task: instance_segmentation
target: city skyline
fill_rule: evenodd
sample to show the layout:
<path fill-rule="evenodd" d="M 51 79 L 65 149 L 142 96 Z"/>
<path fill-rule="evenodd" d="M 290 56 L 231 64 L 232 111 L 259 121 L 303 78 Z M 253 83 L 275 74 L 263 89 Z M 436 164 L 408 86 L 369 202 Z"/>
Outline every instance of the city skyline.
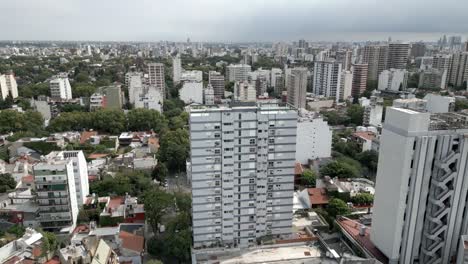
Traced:
<path fill-rule="evenodd" d="M 400 0 L 391 2 L 364 0 L 350 2 L 338 0 L 324 2 L 316 1 L 297 1 L 293 4 L 286 1 L 216 1 L 208 0 L 195 2 L 182 0 L 166 2 L 141 0 L 129 2 L 120 0 L 95 2 L 70 0 L 65 2 L 54 0 L 37 1 L 23 0 L 3 3 L 4 14 L 0 20 L 6 26 L 0 40 L 31 40 L 110 41 L 156 41 L 161 40 L 184 41 L 189 37 L 194 41 L 283 41 L 302 38 L 311 41 L 346 41 L 385 40 L 390 37 L 395 40 L 410 41 L 436 41 L 442 34 L 452 34 L 461 35 L 465 40 L 468 36 L 468 24 L 462 11 L 468 8 L 468 3 L 451 0 L 442 2 L 438 1 L 413 1 L 409 3 Z"/>

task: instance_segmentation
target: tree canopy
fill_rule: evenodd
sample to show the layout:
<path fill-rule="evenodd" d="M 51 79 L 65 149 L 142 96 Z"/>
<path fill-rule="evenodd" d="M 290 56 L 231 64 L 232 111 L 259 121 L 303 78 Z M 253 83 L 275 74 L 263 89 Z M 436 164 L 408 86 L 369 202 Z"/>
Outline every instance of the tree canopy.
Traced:
<path fill-rule="evenodd" d="M 303 184 L 307 186 L 308 187 L 315 187 L 316 183 L 316 180 L 317 176 L 315 172 L 309 169 L 305 169 L 302 174 L 302 180 Z"/>
<path fill-rule="evenodd" d="M 330 216 L 334 218 L 339 215 L 345 215 L 350 213 L 350 210 L 347 205 L 343 200 L 336 198 L 332 198 L 329 202 L 327 206 L 327 211 Z"/>

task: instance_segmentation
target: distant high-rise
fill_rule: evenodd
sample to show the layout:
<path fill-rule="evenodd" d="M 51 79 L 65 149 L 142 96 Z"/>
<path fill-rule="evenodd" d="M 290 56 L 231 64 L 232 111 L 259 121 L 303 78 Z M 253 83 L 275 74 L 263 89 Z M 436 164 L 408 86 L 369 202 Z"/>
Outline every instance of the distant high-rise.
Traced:
<path fill-rule="evenodd" d="M 211 85 L 214 91 L 215 100 L 218 101 L 224 97 L 225 87 L 225 80 L 224 76 L 220 73 L 215 71 L 210 71 L 209 74 L 209 79 L 208 81 Z"/>
<path fill-rule="evenodd" d="M 307 43 L 304 39 L 300 39 L 298 42 L 298 47 L 301 48 L 306 48 Z"/>
<path fill-rule="evenodd" d="M 424 43 L 420 42 L 416 42 L 418 43 L 412 43 L 411 46 L 411 55 L 413 58 L 420 57 L 424 56 L 426 51 L 426 47 Z"/>
<path fill-rule="evenodd" d="M 351 95 L 352 97 L 353 73 L 350 71 L 342 71 L 341 75 L 340 90 L 339 96 L 339 100 L 347 100 Z"/>
<path fill-rule="evenodd" d="M 352 85 L 352 89 L 351 96 L 356 97 L 366 90 L 367 85 L 368 71 L 368 65 L 366 64 L 355 64 L 352 66 L 353 78 Z"/>
<path fill-rule="evenodd" d="M 292 68 L 290 73 L 288 77 L 287 90 L 287 97 L 288 103 L 294 107 L 299 109 L 306 108 L 306 100 L 307 82 L 307 78 L 308 72 L 307 68 Z"/>
<path fill-rule="evenodd" d="M 462 51 L 464 52 L 468 52 L 468 41 L 465 41 L 463 45 Z"/>
<path fill-rule="evenodd" d="M 0 95 L 2 99 L 5 99 L 9 94 L 13 99 L 18 97 L 18 92 L 17 83 L 14 75 L 11 71 L 11 73 L 0 75 Z"/>
<path fill-rule="evenodd" d="M 230 65 L 226 67 L 226 74 L 228 82 L 244 81 L 248 79 L 248 73 L 251 72 L 251 67 L 250 65 L 242 64 L 238 64 L 234 65 Z"/>
<path fill-rule="evenodd" d="M 407 64 L 408 60 L 409 50 L 409 44 L 407 43 L 389 43 L 388 48 L 387 70 L 388 69 L 406 69 Z"/>
<path fill-rule="evenodd" d="M 235 101 L 248 102 L 255 102 L 257 97 L 256 94 L 256 89 L 254 85 L 249 83 L 248 81 L 243 81 L 241 82 L 236 82 L 234 86 L 234 99 Z"/>
<path fill-rule="evenodd" d="M 452 113 L 434 114 L 406 109 L 387 107 L 385 121 L 380 141 L 378 168 L 376 180 L 371 232 L 371 240 L 388 258 L 390 263 L 452 263 L 456 257 L 461 236 L 466 234 L 468 223 L 467 209 L 468 179 L 466 164 L 468 149 L 466 114 L 460 113 Z"/>
<path fill-rule="evenodd" d="M 362 56 L 362 63 L 368 64 L 368 80 L 377 81 L 379 75 L 383 70 L 387 69 L 387 65 L 388 45 L 369 45 L 364 47 L 364 50 Z"/>
<path fill-rule="evenodd" d="M 162 94 L 165 95 L 165 77 L 164 64 L 160 63 L 150 63 L 149 62 L 148 67 L 149 85 L 153 86 L 157 89 L 161 90 Z"/>
<path fill-rule="evenodd" d="M 379 90 L 396 92 L 405 90 L 407 85 L 408 73 L 406 70 L 400 69 L 389 69 L 391 70 L 386 70 L 382 72 L 379 76 L 378 87 Z"/>
<path fill-rule="evenodd" d="M 131 72 L 126 74 L 127 86 L 128 87 L 129 101 L 130 103 L 134 104 L 138 97 L 141 93 L 143 88 L 143 74 L 140 72 Z"/>
<path fill-rule="evenodd" d="M 461 41 L 461 36 L 449 36 L 448 40 L 448 44 L 451 49 L 459 48 L 462 42 Z"/>
<path fill-rule="evenodd" d="M 72 91 L 71 86 L 69 80 L 66 76 L 57 76 L 49 82 L 50 92 L 52 98 L 59 99 L 67 100 L 72 99 Z"/>
<path fill-rule="evenodd" d="M 319 95 L 327 97 L 333 97 L 337 102 L 340 98 L 340 91 L 341 79 L 342 65 L 341 63 L 326 61 L 318 61 L 314 63 L 313 82 L 313 92 L 315 95 Z"/>
<path fill-rule="evenodd" d="M 462 86 L 468 79 L 468 52 L 460 52 L 453 54 L 451 64 L 449 69 L 448 78 L 448 83 L 454 86 Z"/>
<path fill-rule="evenodd" d="M 292 232 L 294 173 L 296 142 L 297 111 L 290 108 L 270 105 L 244 106 L 240 107 L 224 108 L 199 108 L 190 110 L 190 159 L 187 170 L 192 184 L 192 200 L 193 244 L 194 248 L 216 246 L 247 247 L 256 245 L 258 238 L 268 236 L 289 239 Z"/>
<path fill-rule="evenodd" d="M 215 99 L 214 90 L 211 84 L 208 83 L 207 87 L 204 89 L 203 94 L 203 103 L 206 105 L 214 105 L 215 103 Z"/>
<path fill-rule="evenodd" d="M 445 85 L 443 81 L 443 73 L 440 71 L 436 69 L 432 68 L 424 71 L 420 73 L 419 78 L 418 88 L 433 89 L 443 89 Z"/>
<path fill-rule="evenodd" d="M 181 58 L 179 52 L 173 59 L 173 80 L 175 84 L 178 84 L 180 82 L 182 71 Z"/>

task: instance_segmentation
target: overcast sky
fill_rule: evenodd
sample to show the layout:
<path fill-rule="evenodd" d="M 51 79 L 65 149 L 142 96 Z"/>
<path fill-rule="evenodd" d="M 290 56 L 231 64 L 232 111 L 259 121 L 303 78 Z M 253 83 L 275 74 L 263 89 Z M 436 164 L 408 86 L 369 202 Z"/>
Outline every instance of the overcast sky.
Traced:
<path fill-rule="evenodd" d="M 462 35 L 465 40 L 468 36 L 468 0 L 463 0 L 0 0 L 0 23 L 2 27 L 0 31 L 0 40 L 104 40 L 131 41 L 186 40 L 188 36 L 194 41 L 288 41 L 303 38 L 310 41 L 327 40 L 337 41 L 362 40 L 386 40 L 390 35 L 395 40 L 434 40 L 444 33 Z"/>

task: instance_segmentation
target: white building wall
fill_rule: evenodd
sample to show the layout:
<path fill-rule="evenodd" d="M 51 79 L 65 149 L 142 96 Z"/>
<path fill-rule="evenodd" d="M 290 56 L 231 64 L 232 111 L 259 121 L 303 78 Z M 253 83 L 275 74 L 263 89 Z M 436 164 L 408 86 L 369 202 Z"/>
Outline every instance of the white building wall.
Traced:
<path fill-rule="evenodd" d="M 435 94 L 427 94 L 423 99 L 427 101 L 427 105 L 426 106 L 428 111 L 432 113 L 444 113 L 449 112 L 454 110 L 455 98 L 453 97 L 443 96 Z"/>
<path fill-rule="evenodd" d="M 350 96 L 351 98 L 352 91 L 352 87 L 353 75 L 351 71 L 343 71 L 341 74 L 340 92 L 339 97 L 340 100 L 347 100 Z"/>
<path fill-rule="evenodd" d="M 274 236 L 287 237 L 291 236 L 292 218 L 292 205 L 294 185 L 292 176 L 294 171 L 297 114 L 293 109 L 283 108 L 240 107 L 236 108 L 212 109 L 192 109 L 190 115 L 191 163 L 192 197 L 193 231 L 194 247 L 225 245 L 244 247 L 256 245 L 256 239 L 267 234 Z"/>
<path fill-rule="evenodd" d="M 195 103 L 203 104 L 203 83 L 201 82 L 191 82 L 185 81 L 187 82 L 184 82 L 182 87 L 179 91 L 179 95 L 180 99 L 186 103 L 186 104 Z"/>
<path fill-rule="evenodd" d="M 72 98 L 72 91 L 70 83 L 67 77 L 58 77 L 54 79 L 49 82 L 51 97 L 55 98 L 59 98 L 65 100 L 73 99 Z"/>
<path fill-rule="evenodd" d="M 295 153 L 296 161 L 302 164 L 308 164 L 309 159 L 326 158 L 331 156 L 332 132 L 328 124 L 322 118 L 304 119 L 299 118 L 297 125 L 296 153 Z"/>
<path fill-rule="evenodd" d="M 378 81 L 378 90 L 382 90 L 393 91 L 398 92 L 402 87 L 402 90 L 406 89 L 408 74 L 406 70 L 398 69 L 392 69 L 388 70 L 385 70 L 380 73 Z"/>
<path fill-rule="evenodd" d="M 180 54 L 178 53 L 173 59 L 173 80 L 175 84 L 179 83 L 181 79 L 182 69 Z"/>

